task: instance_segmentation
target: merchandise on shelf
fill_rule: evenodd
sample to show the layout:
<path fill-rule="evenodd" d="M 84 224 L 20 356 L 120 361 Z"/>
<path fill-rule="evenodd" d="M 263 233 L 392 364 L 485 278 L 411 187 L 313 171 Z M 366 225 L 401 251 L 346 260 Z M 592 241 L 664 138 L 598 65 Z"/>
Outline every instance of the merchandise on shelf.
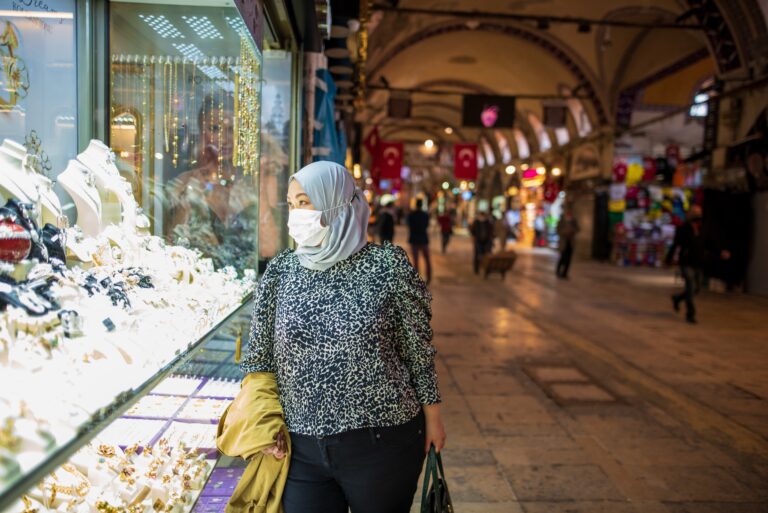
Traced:
<path fill-rule="evenodd" d="M 675 227 L 682 223 L 691 204 L 700 201 L 698 189 L 701 179 L 701 172 L 667 157 L 655 159 L 649 157 L 641 158 L 620 158 L 613 166 L 613 182 L 610 186 L 608 208 L 613 237 L 612 260 L 619 265 L 630 266 L 661 266 L 674 237 Z M 676 170 L 673 177 L 669 171 L 673 165 Z M 660 185 L 666 180 L 674 185 Z"/>
<path fill-rule="evenodd" d="M 38 224 L 44 218 L 39 195 L 33 205 L 11 197 L 0 210 L 0 288 L 0 491 L 47 459 L 51 453 L 73 439 L 95 417 L 152 377 L 242 304 L 253 285 L 256 271 L 246 270 L 241 278 L 231 266 L 216 270 L 211 259 L 202 258 L 199 251 L 165 243 L 162 238 L 145 233 L 146 222 L 133 196 L 131 186 L 118 174 L 112 152 L 100 141 L 93 141 L 62 173 L 62 183 L 76 202 L 78 222 L 88 223 L 89 234 L 78 225 L 69 228 L 61 210 L 50 213 L 60 225 L 47 224 L 41 229 Z M 128 414 L 145 417 L 170 416 L 180 409 L 185 400 L 157 395 L 144 397 Z M 56 472 L 64 484 L 44 484 L 39 496 L 26 498 L 43 502 L 48 507 L 58 507 L 50 493 L 58 487 L 86 494 L 89 490 L 79 482 L 81 470 L 76 465 Z M 22 188 L 36 176 L 25 159 L 7 159 L 0 164 L 2 174 L 18 179 Z M 189 410 L 198 419 L 219 411 L 218 404 Z M 220 351 L 209 350 L 210 359 L 221 363 L 228 357 Z"/>

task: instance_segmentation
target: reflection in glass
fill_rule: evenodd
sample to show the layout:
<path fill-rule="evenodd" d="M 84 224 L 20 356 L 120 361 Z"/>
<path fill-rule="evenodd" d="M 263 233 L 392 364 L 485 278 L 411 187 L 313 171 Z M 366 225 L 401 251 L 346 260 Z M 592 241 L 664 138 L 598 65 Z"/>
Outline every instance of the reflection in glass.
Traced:
<path fill-rule="evenodd" d="M 152 222 L 152 232 L 175 244 L 197 248 L 205 255 L 212 258 L 217 267 L 231 265 L 240 270 L 257 266 L 260 93 L 261 60 L 236 8 L 177 7 L 113 2 L 111 6 L 111 145 L 119 158 L 120 171 L 133 185 L 142 206 Z"/>
<path fill-rule="evenodd" d="M 266 107 L 262 113 L 262 141 L 260 197 L 260 239 L 259 250 L 261 259 L 270 259 L 288 245 L 287 227 L 287 206 L 286 199 L 288 179 L 291 173 L 290 167 L 290 139 L 291 113 L 290 106 L 292 53 L 281 50 L 266 50 L 264 54 L 264 73 L 263 102 Z"/>

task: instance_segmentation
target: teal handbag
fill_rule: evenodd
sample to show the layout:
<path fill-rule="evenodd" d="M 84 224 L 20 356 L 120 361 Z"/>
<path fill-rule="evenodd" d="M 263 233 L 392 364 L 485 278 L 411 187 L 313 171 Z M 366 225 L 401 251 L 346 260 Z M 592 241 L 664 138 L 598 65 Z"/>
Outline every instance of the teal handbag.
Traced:
<path fill-rule="evenodd" d="M 423 487 L 422 492 L 421 513 L 453 513 L 454 511 L 447 484 L 440 454 L 436 453 L 434 446 L 432 446 L 427 457 Z"/>

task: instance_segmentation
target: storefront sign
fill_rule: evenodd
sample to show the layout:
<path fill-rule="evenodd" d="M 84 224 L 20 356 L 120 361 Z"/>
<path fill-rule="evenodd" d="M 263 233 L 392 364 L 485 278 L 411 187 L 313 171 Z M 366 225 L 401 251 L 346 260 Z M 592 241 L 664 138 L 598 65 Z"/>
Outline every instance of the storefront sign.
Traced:
<path fill-rule="evenodd" d="M 571 164 L 569 176 L 570 180 L 579 180 L 599 176 L 600 172 L 600 158 L 598 148 L 591 144 L 586 144 L 575 149 L 571 158 Z"/>

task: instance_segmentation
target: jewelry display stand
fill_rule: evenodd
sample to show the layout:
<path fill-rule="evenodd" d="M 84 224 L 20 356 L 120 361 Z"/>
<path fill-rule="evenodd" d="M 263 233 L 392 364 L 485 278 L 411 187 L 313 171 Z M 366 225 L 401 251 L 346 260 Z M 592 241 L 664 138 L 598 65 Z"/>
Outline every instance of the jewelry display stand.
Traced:
<path fill-rule="evenodd" d="M 66 169 L 59 175 L 58 180 L 64 190 L 71 196 L 75 203 L 77 211 L 77 223 L 85 235 L 95 237 L 101 234 L 103 214 L 101 197 L 96 186 L 96 179 L 92 171 L 77 160 L 70 160 Z"/>
<path fill-rule="evenodd" d="M 85 151 L 78 155 L 77 160 L 83 165 L 92 171 L 96 179 L 96 184 L 102 199 L 102 222 L 105 227 L 110 224 L 123 225 L 135 231 L 136 221 L 136 211 L 137 205 L 133 195 L 130 183 L 120 176 L 116 166 L 114 153 L 100 141 L 92 139 Z"/>
<path fill-rule="evenodd" d="M 21 171 L 18 175 L 17 182 L 25 182 L 23 195 L 18 189 L 12 196 L 8 190 L 9 197 L 13 197 L 21 201 L 36 203 L 39 199 L 40 212 L 37 220 L 38 224 L 50 223 L 56 225 L 60 222 L 62 211 L 60 200 L 53 190 L 53 182 L 45 176 L 34 171 L 30 165 L 30 161 L 38 157 L 28 154 L 24 146 L 10 139 L 4 139 L 0 148 L 0 153 L 4 153 L 7 159 L 20 162 Z M 33 185 L 35 187 L 34 202 L 29 196 Z"/>
<path fill-rule="evenodd" d="M 3 144 L 0 148 L 0 194 L 6 202 L 9 199 L 17 199 L 25 203 L 30 203 L 37 205 L 39 197 L 35 181 L 24 168 L 23 155 L 19 156 L 15 149 L 6 145 L 4 140 Z"/>

